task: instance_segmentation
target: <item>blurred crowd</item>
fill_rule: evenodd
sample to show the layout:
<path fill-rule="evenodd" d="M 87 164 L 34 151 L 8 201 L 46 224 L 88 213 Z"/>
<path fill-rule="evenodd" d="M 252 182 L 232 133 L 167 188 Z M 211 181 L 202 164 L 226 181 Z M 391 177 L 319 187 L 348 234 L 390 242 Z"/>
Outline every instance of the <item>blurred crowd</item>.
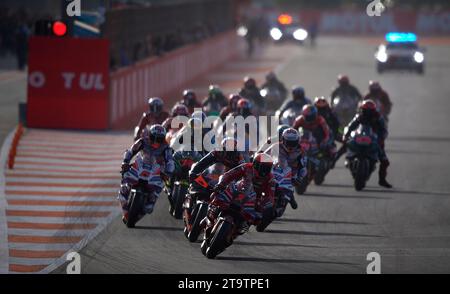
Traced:
<path fill-rule="evenodd" d="M 17 63 L 17 68 L 20 70 L 24 70 L 27 62 L 28 38 L 31 34 L 31 28 L 34 20 L 27 11 L 20 9 L 15 10 L 0 6 L 0 58 L 6 58 L 11 55 L 15 56 Z"/>

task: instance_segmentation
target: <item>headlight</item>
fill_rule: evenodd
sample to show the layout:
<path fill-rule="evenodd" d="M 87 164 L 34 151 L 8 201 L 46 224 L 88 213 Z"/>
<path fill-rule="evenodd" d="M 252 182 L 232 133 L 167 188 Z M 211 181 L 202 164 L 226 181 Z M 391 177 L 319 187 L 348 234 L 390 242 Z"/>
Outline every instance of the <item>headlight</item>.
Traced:
<path fill-rule="evenodd" d="M 304 41 L 307 37 L 308 36 L 308 32 L 306 30 L 302 29 L 298 29 L 293 33 L 293 37 L 297 40 L 300 41 Z"/>
<path fill-rule="evenodd" d="M 271 37 L 276 41 L 280 40 L 283 35 L 283 34 L 280 29 L 276 28 L 272 28 L 270 32 Z"/>
<path fill-rule="evenodd" d="M 248 31 L 248 29 L 244 26 L 240 26 L 237 30 L 237 34 L 238 36 L 245 37 L 247 35 Z"/>
<path fill-rule="evenodd" d="M 424 61 L 424 57 L 423 53 L 419 52 L 415 52 L 414 57 L 415 62 L 420 63 L 422 63 Z"/>
<path fill-rule="evenodd" d="M 339 97 L 335 97 L 333 100 L 333 105 L 338 105 L 340 101 L 340 98 Z"/>
<path fill-rule="evenodd" d="M 384 51 L 379 51 L 376 56 L 376 58 L 379 62 L 384 63 L 387 61 L 388 57 L 387 53 Z"/>
<path fill-rule="evenodd" d="M 268 93 L 268 90 L 265 88 L 260 91 L 260 95 L 263 97 L 266 97 Z"/>

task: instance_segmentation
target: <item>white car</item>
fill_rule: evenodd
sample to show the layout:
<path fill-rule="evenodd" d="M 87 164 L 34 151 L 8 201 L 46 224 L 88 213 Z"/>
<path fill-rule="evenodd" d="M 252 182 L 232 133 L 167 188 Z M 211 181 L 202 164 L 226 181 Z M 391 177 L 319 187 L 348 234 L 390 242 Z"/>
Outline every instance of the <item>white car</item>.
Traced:
<path fill-rule="evenodd" d="M 424 49 L 419 48 L 416 35 L 412 33 L 388 33 L 386 36 L 386 43 L 379 46 L 375 54 L 375 58 L 377 63 L 377 71 L 381 73 L 387 70 L 401 69 L 414 70 L 421 74 L 424 74 L 424 64 L 425 62 Z"/>

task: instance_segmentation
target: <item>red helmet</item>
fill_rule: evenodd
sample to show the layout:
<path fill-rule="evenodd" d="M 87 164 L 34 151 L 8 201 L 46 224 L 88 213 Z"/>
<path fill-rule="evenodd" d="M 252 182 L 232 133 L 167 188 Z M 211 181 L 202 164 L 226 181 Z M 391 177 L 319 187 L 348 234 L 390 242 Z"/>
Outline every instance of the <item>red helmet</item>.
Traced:
<path fill-rule="evenodd" d="M 236 109 L 237 107 L 238 101 L 242 99 L 242 97 L 238 94 L 230 94 L 228 98 L 229 105 L 232 109 Z"/>
<path fill-rule="evenodd" d="M 273 162 L 272 157 L 265 153 L 258 153 L 254 159 L 253 162 L 253 168 L 256 173 L 256 176 L 260 178 L 265 178 L 269 175 L 271 171 L 273 166 Z"/>
<path fill-rule="evenodd" d="M 189 111 L 187 107 L 183 104 L 178 103 L 172 108 L 171 112 L 173 117 L 180 116 L 189 116 Z"/>
<path fill-rule="evenodd" d="M 302 110 L 302 115 L 304 118 L 306 122 L 313 122 L 316 120 L 318 113 L 317 109 L 315 106 L 308 104 L 304 106 Z"/>
<path fill-rule="evenodd" d="M 314 101 L 314 105 L 317 109 L 321 109 L 330 108 L 329 104 L 325 97 L 321 96 L 322 97 L 316 97 Z"/>
<path fill-rule="evenodd" d="M 347 75 L 340 74 L 338 77 L 338 83 L 341 85 L 348 85 L 350 83 L 349 78 Z"/>
<path fill-rule="evenodd" d="M 256 83 L 255 79 L 248 76 L 247 75 L 244 79 L 244 87 L 256 87 Z"/>
<path fill-rule="evenodd" d="M 377 112 L 377 107 L 376 103 L 372 100 L 368 99 L 369 100 L 364 100 L 360 107 L 360 112 L 362 116 L 366 118 L 370 118 L 374 116 Z"/>
<path fill-rule="evenodd" d="M 380 86 L 379 82 L 371 80 L 369 83 L 369 90 L 372 91 L 376 91 L 381 89 L 381 84 Z"/>
<path fill-rule="evenodd" d="M 245 115 L 249 115 L 251 111 L 251 102 L 248 100 L 244 98 L 241 98 L 237 103 L 237 109 L 239 114 L 245 116 Z"/>

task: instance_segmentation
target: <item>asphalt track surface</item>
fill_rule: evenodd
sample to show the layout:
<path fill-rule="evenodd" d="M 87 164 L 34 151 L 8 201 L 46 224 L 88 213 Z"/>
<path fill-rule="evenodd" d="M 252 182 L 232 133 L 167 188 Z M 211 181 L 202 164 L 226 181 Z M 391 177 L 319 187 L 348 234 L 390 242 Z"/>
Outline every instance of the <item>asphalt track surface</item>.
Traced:
<path fill-rule="evenodd" d="M 373 175 L 367 188 L 359 193 L 353 189 L 351 176 L 341 160 L 327 178 L 323 186 L 310 186 L 306 195 L 298 196 L 299 209 L 295 211 L 289 208 L 283 217 L 271 225 L 265 233 L 258 233 L 252 228 L 249 233 L 237 239 L 234 244 L 215 260 L 207 260 L 200 252 L 200 243 L 189 244 L 182 233 L 182 222 L 169 216 L 166 196 L 162 195 L 153 214 L 145 217 L 135 229 L 126 229 L 118 217 L 80 252 L 82 273 L 355 273 L 364 274 L 368 263 L 366 257 L 369 252 L 378 252 L 381 256 L 381 273 L 450 273 L 450 161 L 450 84 L 447 79 L 450 74 L 450 45 L 429 45 L 426 54 L 427 66 L 425 76 L 407 73 L 376 74 L 373 57 L 375 44 L 362 39 L 323 38 L 315 50 L 299 47 L 286 63 L 280 66 L 280 76 L 289 85 L 300 83 L 306 87 L 308 96 L 329 95 L 338 73 L 345 72 L 358 87 L 365 90 L 369 79 L 377 79 L 390 94 L 394 104 L 389 125 L 390 133 L 386 148 L 391 162 L 389 178 L 395 188 L 389 191 L 377 186 L 377 174 Z M 65 267 L 60 267 L 56 272 L 65 272 Z"/>

